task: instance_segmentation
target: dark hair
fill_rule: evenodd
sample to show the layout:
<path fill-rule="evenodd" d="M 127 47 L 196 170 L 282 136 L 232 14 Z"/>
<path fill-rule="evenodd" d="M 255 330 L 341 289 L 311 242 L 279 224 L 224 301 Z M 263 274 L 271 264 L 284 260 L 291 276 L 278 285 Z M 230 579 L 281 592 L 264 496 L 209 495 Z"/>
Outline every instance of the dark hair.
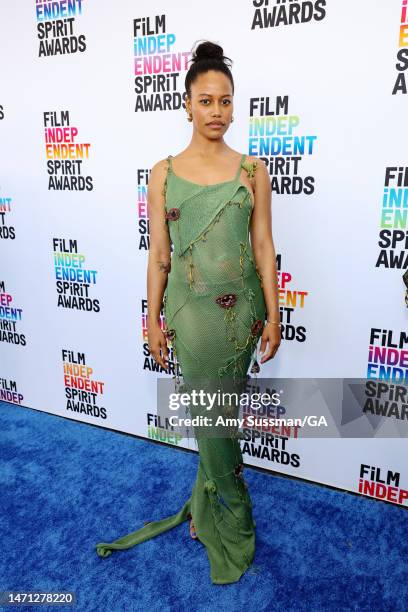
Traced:
<path fill-rule="evenodd" d="M 193 56 L 190 60 L 192 63 L 185 77 L 185 89 L 189 97 L 191 97 L 191 85 L 196 79 L 199 74 L 204 73 L 210 70 L 215 70 L 223 72 L 231 81 L 233 93 L 234 93 L 234 83 L 232 74 L 230 68 L 232 62 L 230 58 L 224 56 L 222 47 L 215 43 L 208 41 L 204 41 L 199 44 L 193 52 Z"/>

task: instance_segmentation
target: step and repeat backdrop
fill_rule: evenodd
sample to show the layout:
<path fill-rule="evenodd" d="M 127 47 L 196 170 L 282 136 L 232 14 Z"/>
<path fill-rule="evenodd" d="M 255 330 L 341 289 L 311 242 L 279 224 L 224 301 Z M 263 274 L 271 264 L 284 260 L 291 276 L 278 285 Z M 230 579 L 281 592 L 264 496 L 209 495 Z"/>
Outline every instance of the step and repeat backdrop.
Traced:
<path fill-rule="evenodd" d="M 221 44 L 232 65 L 235 82 L 234 121 L 225 137 L 229 146 L 265 160 L 271 176 L 273 235 L 277 254 L 282 340 L 277 356 L 261 367 L 262 378 L 357 378 L 381 380 L 384 386 L 361 406 L 360 413 L 339 418 L 337 437 L 305 439 L 298 428 L 246 429 L 242 447 L 245 463 L 408 506 L 408 442 L 400 427 L 408 422 L 407 396 L 395 402 L 396 388 L 408 384 L 408 318 L 402 276 L 408 265 L 408 152 L 407 148 L 408 28 L 408 0 L 316 0 L 312 1 L 240 0 L 193 2 L 155 0 L 150 3 L 81 0 L 0 2 L 0 400 L 195 451 L 195 441 L 180 437 L 157 416 L 156 391 L 158 378 L 174 376 L 178 363 L 170 350 L 170 373 L 163 372 L 148 353 L 146 279 L 149 240 L 147 193 L 150 168 L 159 160 L 178 153 L 188 145 L 192 128 L 184 109 L 184 81 L 194 43 L 205 38 Z"/>

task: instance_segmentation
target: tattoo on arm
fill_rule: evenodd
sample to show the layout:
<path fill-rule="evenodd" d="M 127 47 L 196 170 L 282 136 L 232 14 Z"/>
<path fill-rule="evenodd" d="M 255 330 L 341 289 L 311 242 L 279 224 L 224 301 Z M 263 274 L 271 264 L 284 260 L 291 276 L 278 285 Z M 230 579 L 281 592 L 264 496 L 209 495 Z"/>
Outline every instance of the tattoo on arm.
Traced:
<path fill-rule="evenodd" d="M 160 261 L 158 262 L 160 271 L 162 271 L 165 273 L 169 273 L 171 269 L 171 262 Z"/>

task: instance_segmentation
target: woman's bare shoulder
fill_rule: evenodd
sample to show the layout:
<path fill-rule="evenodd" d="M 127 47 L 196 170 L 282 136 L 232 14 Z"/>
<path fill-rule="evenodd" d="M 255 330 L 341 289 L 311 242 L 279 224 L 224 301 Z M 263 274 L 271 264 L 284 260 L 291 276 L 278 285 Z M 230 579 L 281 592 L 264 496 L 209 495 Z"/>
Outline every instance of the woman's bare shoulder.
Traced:
<path fill-rule="evenodd" d="M 248 163 L 252 164 L 256 164 L 257 167 L 264 166 L 266 167 L 265 162 L 261 159 L 255 156 L 251 155 L 247 155 L 245 161 Z"/>
<path fill-rule="evenodd" d="M 254 179 L 255 184 L 258 188 L 262 185 L 267 183 L 270 179 L 268 169 L 265 162 L 261 159 L 255 156 L 250 156 L 248 155 L 246 159 L 247 165 L 248 163 L 252 170 L 251 174 Z"/>
<path fill-rule="evenodd" d="M 167 170 L 168 162 L 168 158 L 164 158 L 155 162 L 151 168 L 151 172 L 153 173 L 153 172 L 158 175 L 162 174 L 163 172 Z"/>
<path fill-rule="evenodd" d="M 148 200 L 152 203 L 161 196 L 165 196 L 166 188 L 166 180 L 167 176 L 168 162 L 167 158 L 159 160 L 155 162 L 151 168 L 148 183 Z"/>
<path fill-rule="evenodd" d="M 151 168 L 149 179 L 149 184 L 153 187 L 157 186 L 158 187 L 162 186 L 166 178 L 168 166 L 168 159 L 164 158 L 159 160 L 155 162 Z"/>

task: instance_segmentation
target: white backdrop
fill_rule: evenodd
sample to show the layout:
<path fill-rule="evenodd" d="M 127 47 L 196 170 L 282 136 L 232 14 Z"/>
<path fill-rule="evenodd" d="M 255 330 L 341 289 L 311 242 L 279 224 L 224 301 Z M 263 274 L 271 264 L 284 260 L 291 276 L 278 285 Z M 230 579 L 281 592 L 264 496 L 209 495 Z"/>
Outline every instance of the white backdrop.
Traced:
<path fill-rule="evenodd" d="M 155 162 L 186 147 L 192 134 L 182 105 L 186 62 L 197 39 L 217 41 L 232 60 L 235 83 L 234 120 L 225 140 L 237 150 L 274 161 L 250 148 L 250 102 L 265 97 L 274 109 L 278 97 L 287 97 L 287 114 L 299 120 L 292 134 L 314 145 L 299 156 L 296 181 L 293 162 L 289 167 L 287 191 L 281 189 L 282 177 L 272 172 L 273 188 L 272 205 L 274 242 L 280 262 L 280 293 L 284 334 L 277 356 L 260 369 L 262 377 L 367 377 L 372 329 L 387 332 L 382 347 L 396 347 L 407 384 L 407 312 L 403 299 L 402 272 L 407 266 L 408 182 L 386 181 L 386 168 L 407 169 L 407 95 L 404 87 L 408 56 L 408 26 L 402 0 L 335 0 L 285 3 L 241 0 L 187 4 L 179 0 L 153 0 L 146 14 L 135 2 L 79 1 L 12 3 L 0 0 L 0 263 L 0 398 L 20 405 L 150 438 L 156 410 L 156 378 L 161 375 L 148 352 L 146 330 L 146 277 L 148 230 L 145 197 L 149 170 Z M 258 459 L 245 451 L 244 462 L 357 492 L 362 465 L 378 468 L 370 480 L 395 486 L 395 492 L 380 485 L 372 494 L 408 506 L 408 458 L 406 438 L 300 439 L 277 443 L 297 460 L 285 466 L 283 454 L 273 460 Z M 51 177 L 47 169 L 46 131 L 55 121 L 78 131 L 64 130 L 65 143 L 88 145 L 72 149 L 69 161 L 81 160 L 80 173 L 88 189 L 75 189 L 75 179 L 56 189 L 55 182 L 62 181 L 62 167 Z M 143 67 L 148 56 L 138 55 L 139 82 L 147 91 L 135 91 L 135 43 L 143 42 L 143 24 L 151 28 L 150 39 L 159 71 L 150 75 Z M 61 295 L 53 256 L 62 250 L 80 254 L 70 269 L 77 281 Z M 89 367 L 80 371 L 87 392 L 72 410 L 70 381 L 64 378 L 64 365 L 77 361 Z M 401 199 L 381 224 L 384 187 Z M 396 247 L 378 245 L 381 231 L 397 240 Z M 156 95 L 154 87 L 161 75 L 166 90 Z M 88 299 L 74 302 L 71 290 Z M 391 425 L 408 419 L 390 415 Z M 158 105 L 154 111 L 145 108 L 150 99 Z M 194 447 L 193 441 L 183 440 L 179 446 Z M 395 266 L 385 263 L 398 255 Z"/>

